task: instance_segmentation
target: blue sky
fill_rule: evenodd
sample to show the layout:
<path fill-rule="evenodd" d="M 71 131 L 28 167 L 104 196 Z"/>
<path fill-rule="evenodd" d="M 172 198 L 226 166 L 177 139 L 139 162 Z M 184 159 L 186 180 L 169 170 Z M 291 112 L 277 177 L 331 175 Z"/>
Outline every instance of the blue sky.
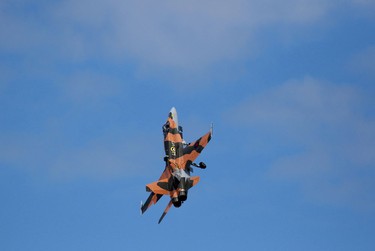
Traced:
<path fill-rule="evenodd" d="M 163 250 L 177 247 L 181 250 L 227 250 L 231 248 L 251 250 L 375 250 L 375 113 L 374 109 L 375 51 L 375 2 L 370 0 L 327 1 L 313 0 L 156 1 L 83 0 L 79 1 L 4 1 L 0 5 L 0 250 Z M 143 215 L 139 215 L 139 202 L 146 199 L 145 185 L 157 179 L 163 169 L 163 148 L 161 128 L 172 105 L 177 108 L 186 141 L 193 141 L 208 131 L 211 121 L 215 124 L 214 137 L 198 160 L 207 162 L 207 170 L 195 170 L 195 174 L 201 176 L 201 182 L 190 191 L 188 201 L 179 209 L 172 208 L 161 225 L 156 224 L 168 201 L 164 198 Z"/>

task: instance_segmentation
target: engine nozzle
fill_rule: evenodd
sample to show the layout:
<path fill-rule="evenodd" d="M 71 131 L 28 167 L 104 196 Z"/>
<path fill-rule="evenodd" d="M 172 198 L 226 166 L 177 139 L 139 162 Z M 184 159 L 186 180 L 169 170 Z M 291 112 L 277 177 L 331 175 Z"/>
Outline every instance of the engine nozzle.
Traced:
<path fill-rule="evenodd" d="M 187 197 L 187 191 L 185 190 L 180 190 L 179 197 L 178 197 L 181 202 L 186 201 Z"/>
<path fill-rule="evenodd" d="M 172 200 L 173 205 L 177 208 L 181 206 L 182 203 L 180 199 L 179 201 L 179 197 L 173 197 Z"/>

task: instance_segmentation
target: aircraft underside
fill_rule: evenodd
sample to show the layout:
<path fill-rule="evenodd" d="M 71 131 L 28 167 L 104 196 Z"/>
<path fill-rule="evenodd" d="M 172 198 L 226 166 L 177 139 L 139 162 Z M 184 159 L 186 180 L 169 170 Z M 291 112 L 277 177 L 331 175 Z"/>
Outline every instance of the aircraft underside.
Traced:
<path fill-rule="evenodd" d="M 178 208 L 188 199 L 188 190 L 194 186 L 199 182 L 199 176 L 189 176 L 193 170 L 192 166 L 203 169 L 207 167 L 202 161 L 198 165 L 193 162 L 199 155 L 210 140 L 212 135 L 212 129 L 207 133 L 196 141 L 187 145 L 183 139 L 183 131 L 182 127 L 178 125 L 178 119 L 176 110 L 172 107 L 166 122 L 163 126 L 165 157 L 165 169 L 158 181 L 146 185 L 146 191 L 151 193 L 145 203 L 142 203 L 141 208 L 142 214 L 152 205 L 157 203 L 163 195 L 169 195 L 170 200 L 159 221 L 159 224 L 169 210 L 172 205 Z"/>

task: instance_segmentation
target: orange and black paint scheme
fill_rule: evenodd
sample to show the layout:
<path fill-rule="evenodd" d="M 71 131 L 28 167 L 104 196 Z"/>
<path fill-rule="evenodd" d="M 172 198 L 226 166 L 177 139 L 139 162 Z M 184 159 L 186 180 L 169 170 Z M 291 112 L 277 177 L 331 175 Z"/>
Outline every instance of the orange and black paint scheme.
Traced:
<path fill-rule="evenodd" d="M 183 132 L 182 127 L 178 125 L 178 119 L 176 110 L 174 107 L 170 110 L 167 122 L 162 126 L 164 137 L 164 145 L 166 157 L 164 157 L 165 165 L 165 169 L 158 181 L 146 185 L 146 191 L 151 193 L 146 201 L 147 202 L 141 204 L 141 213 L 143 214 L 148 208 L 154 204 L 156 204 L 163 195 L 169 195 L 171 199 L 159 220 L 160 223 L 173 204 L 175 207 L 179 207 L 186 201 L 188 194 L 188 190 L 199 182 L 199 176 L 190 176 L 193 166 L 203 169 L 207 166 L 202 162 L 198 164 L 194 163 L 195 160 L 209 142 L 212 136 L 212 126 L 209 132 L 194 142 L 187 145 L 183 139 Z"/>

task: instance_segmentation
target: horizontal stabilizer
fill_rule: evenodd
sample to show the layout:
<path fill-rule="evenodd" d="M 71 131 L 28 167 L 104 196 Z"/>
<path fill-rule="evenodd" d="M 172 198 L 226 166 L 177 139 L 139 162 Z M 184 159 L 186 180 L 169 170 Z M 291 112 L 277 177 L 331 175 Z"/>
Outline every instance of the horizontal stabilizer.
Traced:
<path fill-rule="evenodd" d="M 200 177 L 198 176 L 193 176 L 190 178 L 193 182 L 193 183 L 191 187 L 195 186 L 200 180 Z"/>
<path fill-rule="evenodd" d="M 145 203 L 142 203 L 141 201 L 141 214 L 143 214 L 148 208 L 154 204 L 156 204 L 158 201 L 163 195 L 159 194 L 156 194 L 152 192 L 151 193 Z"/>
<path fill-rule="evenodd" d="M 166 195 L 170 194 L 170 191 L 168 189 L 168 179 L 163 179 L 146 185 L 146 191 L 151 192 L 151 191 L 156 194 L 161 194 Z"/>

